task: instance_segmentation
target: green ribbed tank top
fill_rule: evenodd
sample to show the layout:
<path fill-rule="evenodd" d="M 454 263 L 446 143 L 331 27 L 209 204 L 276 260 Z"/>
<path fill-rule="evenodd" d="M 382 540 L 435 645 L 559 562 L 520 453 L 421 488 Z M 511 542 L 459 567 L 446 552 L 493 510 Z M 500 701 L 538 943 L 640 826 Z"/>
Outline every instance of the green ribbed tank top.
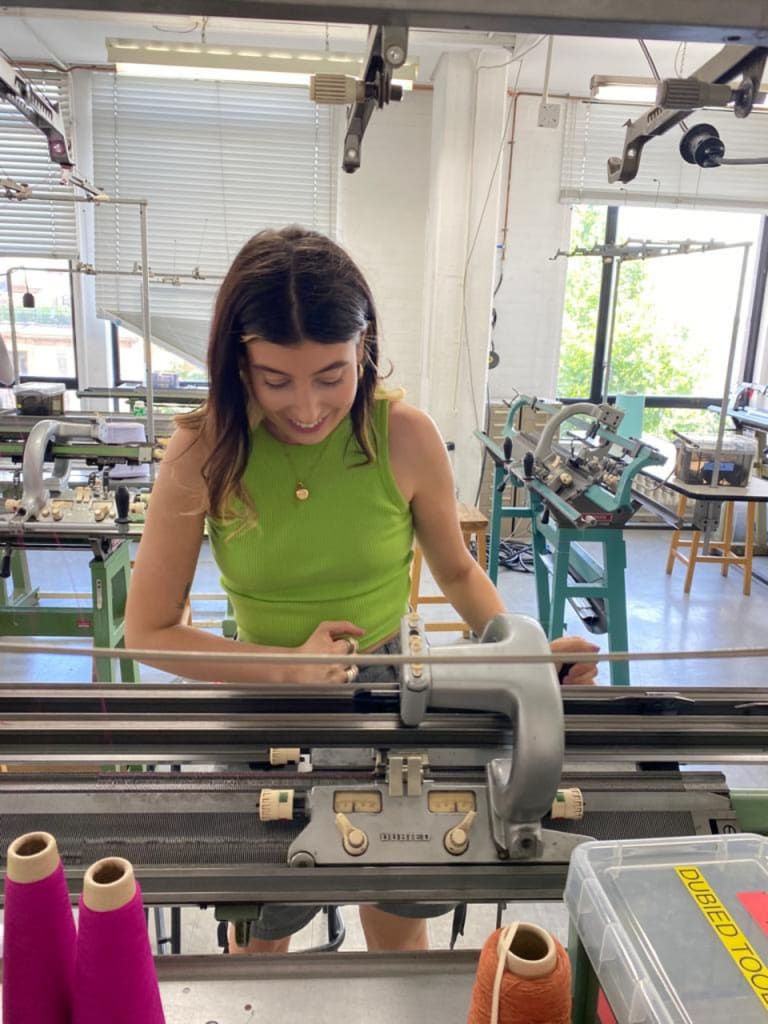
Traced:
<path fill-rule="evenodd" d="M 377 461 L 361 465 L 362 457 L 347 416 L 327 438 L 315 445 L 283 445 L 261 424 L 254 430 L 243 482 L 257 512 L 258 522 L 244 530 L 241 523 L 209 518 L 207 526 L 212 552 L 221 573 L 221 584 L 231 600 L 240 640 L 258 644 L 293 647 L 301 645 L 322 620 L 349 620 L 365 630 L 360 648 L 374 647 L 397 630 L 407 605 L 413 536 L 412 514 L 391 473 L 388 448 L 389 400 L 375 401 L 372 422 Z M 294 492 L 299 479 L 311 490 L 308 501 L 297 501 Z"/>

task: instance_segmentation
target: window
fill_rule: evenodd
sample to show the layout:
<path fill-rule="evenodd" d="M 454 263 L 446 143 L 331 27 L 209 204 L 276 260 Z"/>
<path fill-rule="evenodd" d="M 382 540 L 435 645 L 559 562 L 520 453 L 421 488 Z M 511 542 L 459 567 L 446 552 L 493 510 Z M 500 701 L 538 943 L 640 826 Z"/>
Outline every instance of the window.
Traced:
<path fill-rule="evenodd" d="M 22 379 L 64 381 L 69 388 L 76 388 L 76 365 L 74 332 L 72 314 L 72 285 L 68 261 L 34 258 L 0 258 L 0 330 L 10 355 L 12 351 L 12 339 L 7 271 L 11 270 L 12 303 L 15 320 L 19 372 Z M 35 306 L 24 306 L 25 295 L 31 296 Z"/>
<path fill-rule="evenodd" d="M 94 180 L 115 198 L 147 198 L 152 337 L 171 352 L 203 364 L 213 303 L 221 278 L 244 241 L 261 228 L 296 223 L 328 233 L 334 230 L 336 155 L 332 142 L 332 110 L 310 102 L 305 89 L 248 83 L 137 78 L 100 73 L 93 76 Z M 114 205 L 97 210 L 95 220 L 97 265 L 121 272 L 118 276 L 98 276 L 96 283 L 98 313 L 137 333 L 141 326 L 141 278 L 135 273 L 140 260 L 138 207 Z"/>
<path fill-rule="evenodd" d="M 113 323 L 113 347 L 116 384 L 145 382 L 144 342 L 142 337 L 122 326 Z M 152 358 L 152 368 L 155 386 L 174 386 L 178 383 L 196 384 L 203 385 L 207 377 L 203 367 L 153 343 L 151 352 Z"/>
<path fill-rule="evenodd" d="M 629 390 L 657 397 L 658 408 L 646 409 L 645 429 L 655 434 L 674 429 L 711 429 L 710 415 L 699 407 L 720 402 L 723 393 L 744 249 L 736 245 L 715 251 L 622 261 L 619 274 L 612 347 L 606 340 L 605 364 L 594 368 L 597 311 L 600 295 L 601 259 L 594 256 L 571 256 L 568 271 L 558 390 L 563 397 L 587 397 L 595 371 L 604 393 L 614 394 Z M 629 239 L 660 242 L 693 240 L 751 244 L 732 385 L 742 378 L 744 331 L 750 299 L 749 288 L 761 217 L 751 213 L 663 209 L 629 206 L 618 209 L 616 236 L 620 243 Z M 606 214 L 595 207 L 575 207 L 573 212 L 571 246 L 588 248 L 603 241 L 599 234 Z"/>

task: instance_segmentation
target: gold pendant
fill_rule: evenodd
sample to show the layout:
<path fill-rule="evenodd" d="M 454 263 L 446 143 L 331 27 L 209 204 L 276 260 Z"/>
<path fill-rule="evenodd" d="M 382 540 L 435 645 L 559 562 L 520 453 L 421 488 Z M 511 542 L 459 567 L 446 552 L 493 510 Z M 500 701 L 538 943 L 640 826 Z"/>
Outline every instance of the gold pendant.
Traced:
<path fill-rule="evenodd" d="M 303 502 L 307 500 L 310 496 L 310 493 L 307 487 L 302 483 L 298 482 L 295 488 L 294 494 L 297 500 Z"/>

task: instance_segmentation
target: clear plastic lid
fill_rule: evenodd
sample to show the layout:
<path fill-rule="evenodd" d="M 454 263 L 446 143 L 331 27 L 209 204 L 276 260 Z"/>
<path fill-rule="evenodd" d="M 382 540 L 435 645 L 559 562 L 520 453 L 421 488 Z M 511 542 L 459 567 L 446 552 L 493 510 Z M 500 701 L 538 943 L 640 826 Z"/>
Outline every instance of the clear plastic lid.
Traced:
<path fill-rule="evenodd" d="M 768 1024 L 768 840 L 754 834 L 584 843 L 572 855 L 564 899 L 572 920 L 619 1024 Z"/>

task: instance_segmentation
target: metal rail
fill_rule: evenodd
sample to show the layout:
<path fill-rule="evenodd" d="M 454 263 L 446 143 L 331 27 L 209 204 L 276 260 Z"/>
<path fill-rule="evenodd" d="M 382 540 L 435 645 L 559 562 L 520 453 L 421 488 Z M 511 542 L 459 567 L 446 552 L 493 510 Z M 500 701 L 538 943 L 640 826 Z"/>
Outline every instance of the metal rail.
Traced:
<path fill-rule="evenodd" d="M 139 761 L 145 763 L 252 763 L 255 751 L 267 746 L 338 747 L 412 746 L 496 748 L 513 745 L 513 733 L 507 720 L 487 713 L 455 712 L 430 713 L 417 731 L 401 723 L 395 689 L 355 694 L 339 689 L 268 693 L 210 686 L 11 686 L 0 686 L 0 763 Z M 573 688 L 565 690 L 565 758 L 603 758 L 614 761 L 768 762 L 768 700 L 761 689 L 730 690 L 652 691 L 622 695 L 610 688 Z"/>

